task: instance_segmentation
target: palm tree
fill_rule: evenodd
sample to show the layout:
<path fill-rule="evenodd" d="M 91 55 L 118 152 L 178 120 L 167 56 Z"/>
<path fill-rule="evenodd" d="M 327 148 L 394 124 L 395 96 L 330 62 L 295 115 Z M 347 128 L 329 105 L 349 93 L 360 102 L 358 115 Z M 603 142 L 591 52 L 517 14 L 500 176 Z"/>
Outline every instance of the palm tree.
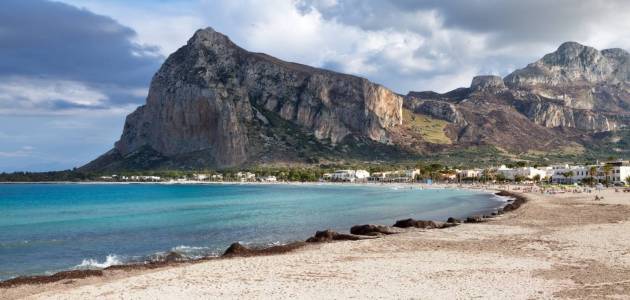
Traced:
<path fill-rule="evenodd" d="M 628 185 L 630 185 L 630 175 L 626 177 L 625 180 Z"/>
<path fill-rule="evenodd" d="M 569 180 L 566 180 L 570 177 L 573 177 L 574 175 L 573 171 L 567 171 L 569 172 L 565 172 L 561 174 L 565 177 L 565 183 Z"/>
<path fill-rule="evenodd" d="M 488 179 L 493 180 L 493 179 L 495 175 L 495 170 L 491 169 L 484 169 L 483 172 L 483 176 L 485 181 L 486 181 L 487 183 Z"/>
<path fill-rule="evenodd" d="M 605 182 L 607 187 L 608 187 L 609 179 L 609 175 L 613 168 L 612 165 L 608 164 L 607 164 L 603 166 L 603 170 L 605 174 Z"/>
<path fill-rule="evenodd" d="M 597 167 L 595 166 L 591 166 L 589 169 L 588 174 L 590 175 L 591 179 L 591 186 L 595 181 L 594 177 L 597 175 Z"/>

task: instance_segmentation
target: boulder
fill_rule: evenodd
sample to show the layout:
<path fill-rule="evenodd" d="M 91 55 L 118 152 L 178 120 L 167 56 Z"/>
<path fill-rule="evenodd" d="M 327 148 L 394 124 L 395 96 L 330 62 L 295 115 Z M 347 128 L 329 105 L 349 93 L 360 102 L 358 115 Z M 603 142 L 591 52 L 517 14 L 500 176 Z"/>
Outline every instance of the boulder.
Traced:
<path fill-rule="evenodd" d="M 461 223 L 461 220 L 456 218 L 450 217 L 447 219 L 447 223 Z"/>
<path fill-rule="evenodd" d="M 362 238 L 353 235 L 345 234 L 341 234 L 328 229 L 323 231 L 317 231 L 315 235 L 311 237 L 306 240 L 307 243 L 316 243 L 336 241 L 343 240 L 358 240 Z"/>
<path fill-rule="evenodd" d="M 374 236 L 383 234 L 386 235 L 393 234 L 397 233 L 394 228 L 388 226 L 378 225 L 367 224 L 363 225 L 355 225 L 350 229 L 350 233 L 355 235 L 359 235 Z"/>
<path fill-rule="evenodd" d="M 465 222 L 468 223 L 479 223 L 484 222 L 484 220 L 483 216 L 479 215 L 475 215 L 473 216 L 469 216 L 466 220 Z"/>
<path fill-rule="evenodd" d="M 182 261 L 186 260 L 186 257 L 179 253 L 172 251 L 168 253 L 163 259 L 164 262 L 175 262 Z"/>
<path fill-rule="evenodd" d="M 409 219 L 397 220 L 393 226 L 393 227 L 404 228 L 415 227 L 415 220 L 410 218 Z"/>
<path fill-rule="evenodd" d="M 228 249 L 224 252 L 223 256 L 242 256 L 251 255 L 254 251 L 243 245 L 237 242 L 232 244 L 228 247 Z"/>
<path fill-rule="evenodd" d="M 294 250 L 304 246 L 306 244 L 303 242 L 295 242 L 283 245 L 259 248 L 250 248 L 243 245 L 237 242 L 232 244 L 223 254 L 224 257 L 236 257 L 266 255 L 270 255 L 286 253 Z"/>
<path fill-rule="evenodd" d="M 436 222 L 429 220 L 417 220 L 409 218 L 409 219 L 398 220 L 393 226 L 395 227 L 402 228 L 407 228 L 411 227 L 427 229 L 439 228 L 439 227 L 436 223 Z"/>

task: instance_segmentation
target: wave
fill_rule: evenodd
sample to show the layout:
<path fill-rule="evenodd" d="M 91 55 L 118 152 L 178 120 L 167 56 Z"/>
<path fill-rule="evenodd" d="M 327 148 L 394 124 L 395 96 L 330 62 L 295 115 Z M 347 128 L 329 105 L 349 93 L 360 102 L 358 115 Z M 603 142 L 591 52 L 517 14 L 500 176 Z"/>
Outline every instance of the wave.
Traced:
<path fill-rule="evenodd" d="M 193 246 L 179 245 L 180 246 L 173 247 L 170 251 L 180 254 L 189 259 L 196 259 L 201 258 L 207 256 L 215 256 L 217 251 L 207 247 L 197 247 Z"/>
<path fill-rule="evenodd" d="M 93 268 L 101 269 L 109 267 L 115 265 L 119 265 L 124 264 L 124 261 L 118 256 L 114 254 L 109 254 L 106 258 L 102 263 L 95 259 L 90 258 L 88 259 L 84 259 L 80 264 L 75 266 L 74 269 L 95 269 Z"/>
<path fill-rule="evenodd" d="M 505 202 L 513 201 L 514 199 L 514 197 L 508 196 L 503 196 L 497 195 L 493 193 L 493 197 L 491 197 L 500 201 Z"/>

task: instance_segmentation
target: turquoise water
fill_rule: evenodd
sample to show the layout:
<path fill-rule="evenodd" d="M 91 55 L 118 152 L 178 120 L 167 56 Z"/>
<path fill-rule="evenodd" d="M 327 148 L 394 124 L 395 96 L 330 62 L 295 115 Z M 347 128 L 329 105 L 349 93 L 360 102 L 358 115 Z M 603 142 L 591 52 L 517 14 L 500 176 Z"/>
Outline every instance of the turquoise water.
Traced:
<path fill-rule="evenodd" d="M 375 223 L 391 225 L 395 220 L 410 217 L 425 219 L 443 220 L 450 216 L 463 217 L 473 214 L 487 212 L 500 205 L 501 200 L 489 194 L 458 190 L 426 190 L 380 186 L 290 185 L 182 185 L 116 184 L 0 184 L 0 280 L 22 275 L 45 274 L 74 268 L 103 267 L 114 264 L 149 260 L 168 251 L 175 251 L 192 258 L 220 253 L 235 241 L 263 245 L 303 240 L 318 230 L 329 228 L 346 232 L 354 224 Z"/>

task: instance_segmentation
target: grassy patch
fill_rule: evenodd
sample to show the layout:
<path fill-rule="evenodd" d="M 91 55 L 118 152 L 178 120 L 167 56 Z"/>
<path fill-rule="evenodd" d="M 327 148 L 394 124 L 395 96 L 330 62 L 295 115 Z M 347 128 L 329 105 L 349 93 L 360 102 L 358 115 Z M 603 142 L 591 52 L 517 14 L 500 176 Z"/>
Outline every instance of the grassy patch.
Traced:
<path fill-rule="evenodd" d="M 407 126 L 414 131 L 420 134 L 425 141 L 436 144 L 451 144 L 452 142 L 446 135 L 444 131 L 445 127 L 449 124 L 446 121 L 437 119 L 424 115 L 414 113 L 407 109 L 403 109 L 403 124 Z"/>

